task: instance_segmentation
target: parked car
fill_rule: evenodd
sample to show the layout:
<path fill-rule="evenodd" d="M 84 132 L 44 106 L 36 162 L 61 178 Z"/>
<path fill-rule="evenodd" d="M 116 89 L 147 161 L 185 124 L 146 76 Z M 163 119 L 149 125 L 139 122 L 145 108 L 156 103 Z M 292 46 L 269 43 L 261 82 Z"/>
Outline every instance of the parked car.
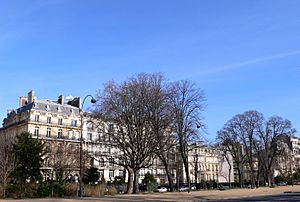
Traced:
<path fill-rule="evenodd" d="M 166 192 L 168 191 L 166 187 L 161 187 L 156 190 L 161 193 Z"/>
<path fill-rule="evenodd" d="M 296 185 L 300 185 L 300 181 L 294 181 L 294 183 L 292 184 Z"/>
<path fill-rule="evenodd" d="M 278 182 L 277 185 L 280 186 L 287 186 L 287 182 L 283 181 L 282 182 Z"/>
<path fill-rule="evenodd" d="M 179 189 L 180 193 L 182 191 L 188 191 L 189 188 L 187 187 L 180 187 Z"/>

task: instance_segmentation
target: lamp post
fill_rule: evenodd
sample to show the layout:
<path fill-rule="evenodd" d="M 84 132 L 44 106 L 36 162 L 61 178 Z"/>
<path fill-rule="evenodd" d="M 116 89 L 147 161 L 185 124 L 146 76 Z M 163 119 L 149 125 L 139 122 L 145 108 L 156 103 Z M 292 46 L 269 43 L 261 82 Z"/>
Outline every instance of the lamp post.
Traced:
<path fill-rule="evenodd" d="M 83 100 L 81 107 L 80 109 L 79 107 L 79 112 L 81 120 L 80 142 L 80 173 L 79 184 L 80 182 L 79 193 L 80 197 L 83 197 L 83 166 L 83 106 L 86 99 L 86 98 L 91 97 L 91 103 L 96 103 L 96 101 L 92 95 L 87 95 Z"/>

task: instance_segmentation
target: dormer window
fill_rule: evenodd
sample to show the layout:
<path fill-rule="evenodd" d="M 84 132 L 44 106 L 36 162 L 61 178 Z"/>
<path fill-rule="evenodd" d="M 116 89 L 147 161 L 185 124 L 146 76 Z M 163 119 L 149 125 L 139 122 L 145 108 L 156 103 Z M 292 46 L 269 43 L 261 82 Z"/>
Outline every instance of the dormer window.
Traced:
<path fill-rule="evenodd" d="M 61 107 L 58 106 L 57 109 L 58 112 L 61 112 Z"/>
<path fill-rule="evenodd" d="M 48 105 L 45 106 L 45 107 L 48 112 L 50 110 L 50 106 Z"/>

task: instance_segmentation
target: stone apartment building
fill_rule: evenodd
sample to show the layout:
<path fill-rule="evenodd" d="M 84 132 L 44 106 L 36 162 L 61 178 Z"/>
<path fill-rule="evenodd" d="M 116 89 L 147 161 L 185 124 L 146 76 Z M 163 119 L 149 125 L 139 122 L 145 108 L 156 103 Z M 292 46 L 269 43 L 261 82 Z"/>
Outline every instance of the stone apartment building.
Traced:
<path fill-rule="evenodd" d="M 79 173 L 79 155 L 81 131 L 82 130 L 84 158 L 83 165 L 86 167 L 93 165 L 99 169 L 100 175 L 104 177 L 106 181 L 112 181 L 117 175 L 126 178 L 126 172 L 124 168 L 116 165 L 116 155 L 119 151 L 108 142 L 108 133 L 114 132 L 115 125 L 109 123 L 105 123 L 97 118 L 93 118 L 89 113 L 84 112 L 80 115 L 81 98 L 78 97 L 71 100 L 65 100 L 63 95 L 60 95 L 57 100 L 38 100 L 34 91 L 30 91 L 27 96 L 21 96 L 19 100 L 19 109 L 9 110 L 7 116 L 3 121 L 3 126 L 0 130 L 0 138 L 12 138 L 24 131 L 29 132 L 33 135 L 32 137 L 44 142 L 47 153 L 45 156 L 43 166 L 43 174 L 46 179 L 53 179 L 57 178 L 56 174 L 61 169 L 65 171 L 64 176 L 77 181 Z M 197 182 L 214 180 L 220 182 L 225 182 L 224 176 L 228 176 L 228 166 L 220 157 L 220 153 L 216 148 L 208 147 L 202 144 L 198 144 L 193 148 L 189 154 L 189 167 L 192 184 Z M 140 183 L 147 172 L 153 174 L 157 180 L 158 184 L 165 184 L 169 182 L 162 164 L 158 159 L 155 159 L 153 166 L 140 170 Z M 183 166 L 180 162 L 180 158 L 175 147 L 170 162 L 174 183 L 178 182 L 182 183 L 186 182 Z M 81 126 L 81 116 L 83 125 Z"/>
<path fill-rule="evenodd" d="M 47 152 L 44 159 L 43 168 L 43 174 L 45 178 L 56 178 L 55 174 L 60 169 L 65 170 L 65 175 L 77 181 L 79 170 L 79 156 L 81 129 L 81 118 L 79 108 L 81 104 L 80 98 L 75 98 L 67 102 L 64 101 L 64 96 L 60 95 L 57 101 L 47 100 L 38 100 L 34 91 L 30 91 L 27 96 L 21 96 L 19 102 L 19 108 L 14 110 L 8 110 L 7 116 L 3 121 L 3 126 L 1 130 L 1 138 L 8 137 L 13 138 L 24 131 L 29 132 L 33 135 L 32 137 L 40 140 L 45 143 L 45 147 Z M 117 175 L 125 175 L 123 170 L 114 165 L 113 148 L 109 147 L 105 144 L 105 138 L 103 128 L 99 129 L 91 119 L 88 113 L 83 113 L 83 136 L 84 166 L 95 164 L 100 170 L 100 174 L 104 176 L 106 180 L 111 180 Z M 87 157 L 102 153 L 103 158 L 96 159 Z"/>
<path fill-rule="evenodd" d="M 229 166 L 227 162 L 222 155 L 221 151 L 214 147 L 206 145 L 202 142 L 189 146 L 191 147 L 190 152 L 188 157 L 190 177 L 191 179 L 191 183 L 196 183 L 194 184 L 213 181 L 220 183 L 229 183 Z M 233 172 L 233 168 L 230 174 L 231 178 L 230 181 L 232 182 L 234 181 Z M 181 176 L 185 176 L 184 169 L 182 169 L 183 175 Z M 229 157 L 232 165 L 232 157 Z M 185 179 L 182 180 L 185 181 Z"/>

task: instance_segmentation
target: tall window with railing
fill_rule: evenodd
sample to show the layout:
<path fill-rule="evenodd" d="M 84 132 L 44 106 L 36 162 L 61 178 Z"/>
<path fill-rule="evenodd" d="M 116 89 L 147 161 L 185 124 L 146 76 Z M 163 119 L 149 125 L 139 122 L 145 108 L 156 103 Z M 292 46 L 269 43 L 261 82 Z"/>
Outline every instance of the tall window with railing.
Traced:
<path fill-rule="evenodd" d="M 63 134 L 62 129 L 58 129 L 58 132 L 57 137 L 59 138 L 63 138 Z"/>
<path fill-rule="evenodd" d="M 35 122 L 39 122 L 39 115 L 35 115 Z"/>
<path fill-rule="evenodd" d="M 46 137 L 51 137 L 51 128 L 47 128 Z"/>
<path fill-rule="evenodd" d="M 35 126 L 34 134 L 35 136 L 39 136 L 39 127 L 37 126 Z"/>

